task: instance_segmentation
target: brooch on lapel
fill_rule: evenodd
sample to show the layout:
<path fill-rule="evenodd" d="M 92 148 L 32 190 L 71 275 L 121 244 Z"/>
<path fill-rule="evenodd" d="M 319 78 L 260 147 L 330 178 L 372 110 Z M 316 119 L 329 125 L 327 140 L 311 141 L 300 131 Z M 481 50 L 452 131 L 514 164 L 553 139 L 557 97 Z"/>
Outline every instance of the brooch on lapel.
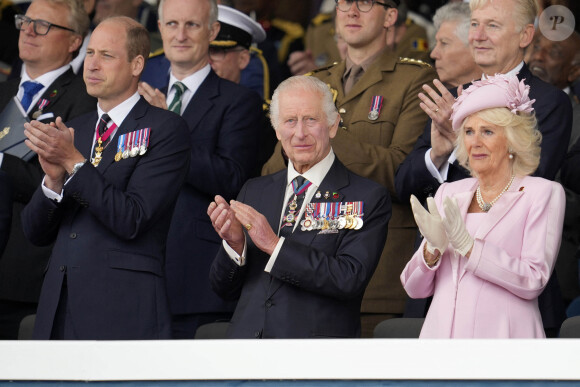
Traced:
<path fill-rule="evenodd" d="M 381 96 L 373 96 L 372 99 L 370 109 L 368 116 L 369 120 L 373 120 L 371 121 L 377 120 L 380 114 L 382 107 L 384 98 Z"/>
<path fill-rule="evenodd" d="M 116 163 L 122 159 L 126 159 L 130 157 L 135 157 L 139 155 L 144 155 L 148 149 L 150 132 L 150 128 L 145 128 L 121 135 L 118 139 L 117 152 L 115 156 Z"/>
<path fill-rule="evenodd" d="M 364 206 L 364 202 L 359 201 L 355 202 L 328 202 L 308 203 L 305 209 L 305 214 L 304 219 L 300 222 L 302 231 L 306 231 L 321 230 L 320 233 L 336 233 L 341 229 L 352 229 L 357 230 L 363 227 Z"/>

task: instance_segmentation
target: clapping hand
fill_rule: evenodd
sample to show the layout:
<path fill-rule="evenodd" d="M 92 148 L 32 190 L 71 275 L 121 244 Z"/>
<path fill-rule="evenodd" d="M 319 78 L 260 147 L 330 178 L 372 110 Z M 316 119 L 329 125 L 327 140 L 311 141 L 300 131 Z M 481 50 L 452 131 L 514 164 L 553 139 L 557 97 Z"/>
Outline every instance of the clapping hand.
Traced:
<path fill-rule="evenodd" d="M 415 196 L 411 194 L 411 205 L 414 217 L 421 233 L 427 241 L 426 244 L 427 251 L 432 254 L 434 254 L 437 249 L 440 253 L 444 252 L 448 244 L 448 240 L 442 220 L 435 203 L 434 199 L 431 197 L 427 198 L 428 211 L 423 207 Z"/>
<path fill-rule="evenodd" d="M 457 203 L 456 198 L 445 197 L 443 205 L 445 214 L 445 218 L 443 222 L 446 234 L 451 244 L 456 251 L 463 256 L 468 258 L 474 243 L 473 239 L 470 235 L 467 230 Z"/>

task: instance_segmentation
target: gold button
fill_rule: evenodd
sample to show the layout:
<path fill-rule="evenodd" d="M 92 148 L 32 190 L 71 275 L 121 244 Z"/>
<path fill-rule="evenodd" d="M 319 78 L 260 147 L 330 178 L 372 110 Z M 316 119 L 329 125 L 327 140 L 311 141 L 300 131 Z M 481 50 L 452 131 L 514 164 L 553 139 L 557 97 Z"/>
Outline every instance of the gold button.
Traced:
<path fill-rule="evenodd" d="M 342 114 L 346 113 L 346 110 L 344 108 L 340 108 L 339 111 L 340 114 Z"/>

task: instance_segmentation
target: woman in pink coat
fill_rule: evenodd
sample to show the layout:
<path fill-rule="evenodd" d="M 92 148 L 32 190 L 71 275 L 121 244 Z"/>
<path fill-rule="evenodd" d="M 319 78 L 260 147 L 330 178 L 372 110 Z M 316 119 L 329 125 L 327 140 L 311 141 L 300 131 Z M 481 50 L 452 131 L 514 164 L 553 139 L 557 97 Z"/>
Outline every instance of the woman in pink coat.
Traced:
<path fill-rule="evenodd" d="M 497 75 L 474 83 L 458 98 L 453 107 L 452 127 L 458 133 L 456 158 L 475 177 L 441 185 L 434 198 L 427 199 L 428 211 L 412 196 L 411 203 L 416 221 L 425 240 L 401 273 L 401 282 L 411 298 L 433 297 L 420 337 L 425 338 L 545 338 L 537 300 L 551 275 L 560 244 L 565 205 L 564 191 L 558 183 L 531 176 L 539 164 L 541 136 L 537 129 L 531 101 L 528 96 L 529 87 L 515 77 Z"/>

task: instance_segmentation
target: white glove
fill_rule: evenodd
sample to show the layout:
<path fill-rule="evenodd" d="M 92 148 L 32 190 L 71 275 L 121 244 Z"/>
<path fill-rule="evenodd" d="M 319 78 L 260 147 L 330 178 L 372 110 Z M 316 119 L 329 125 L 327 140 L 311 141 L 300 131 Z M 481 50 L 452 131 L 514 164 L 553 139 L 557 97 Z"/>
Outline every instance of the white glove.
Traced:
<path fill-rule="evenodd" d="M 435 255 L 435 248 L 442 254 L 448 246 L 448 239 L 439 213 L 434 200 L 432 197 L 427 198 L 427 203 L 429 210 L 429 212 L 423 207 L 415 196 L 411 194 L 411 205 L 414 217 L 421 233 L 427 241 L 426 243 L 427 251 Z"/>
<path fill-rule="evenodd" d="M 445 197 L 443 205 L 446 218 L 443 220 L 443 224 L 450 243 L 457 252 L 463 256 L 466 256 L 473 246 L 474 241 L 467 231 L 458 206 L 457 202 L 455 198 Z"/>

